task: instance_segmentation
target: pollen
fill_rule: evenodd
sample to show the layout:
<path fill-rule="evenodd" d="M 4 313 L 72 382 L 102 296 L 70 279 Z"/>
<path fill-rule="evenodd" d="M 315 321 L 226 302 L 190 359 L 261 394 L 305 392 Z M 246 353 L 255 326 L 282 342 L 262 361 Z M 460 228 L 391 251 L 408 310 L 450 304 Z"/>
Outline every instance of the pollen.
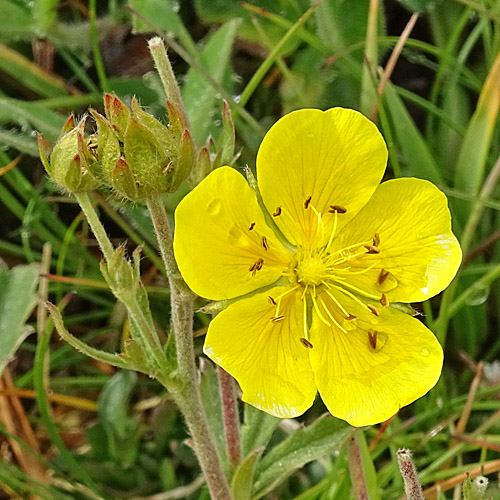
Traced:
<path fill-rule="evenodd" d="M 249 231 L 253 230 L 255 226 L 255 222 L 252 222 L 249 227 L 248 229 Z"/>
<path fill-rule="evenodd" d="M 329 209 L 328 210 L 329 213 L 335 213 L 344 214 L 348 211 L 347 210 L 345 207 L 338 205 L 330 205 Z"/>
<path fill-rule="evenodd" d="M 308 196 L 304 203 L 304 208 L 306 209 L 308 208 L 312 198 L 312 196 Z"/>
<path fill-rule="evenodd" d="M 261 244 L 265 251 L 266 249 L 266 252 L 269 248 L 269 245 L 266 236 L 262 236 Z"/>
<path fill-rule="evenodd" d="M 278 206 L 275 211 L 272 215 L 274 216 L 272 217 L 277 217 L 281 215 L 282 211 L 281 207 L 279 206 Z"/>
<path fill-rule="evenodd" d="M 264 262 L 265 261 L 261 258 L 259 258 L 251 267 L 250 265 L 249 272 L 251 272 L 253 277 L 254 276 L 255 276 L 257 271 L 261 270 L 263 266 Z"/>
<path fill-rule="evenodd" d="M 300 337 L 300 342 L 301 342 L 303 346 L 310 349 L 314 347 L 313 346 L 312 343 L 308 340 L 306 338 L 302 337 L 301 339 Z"/>

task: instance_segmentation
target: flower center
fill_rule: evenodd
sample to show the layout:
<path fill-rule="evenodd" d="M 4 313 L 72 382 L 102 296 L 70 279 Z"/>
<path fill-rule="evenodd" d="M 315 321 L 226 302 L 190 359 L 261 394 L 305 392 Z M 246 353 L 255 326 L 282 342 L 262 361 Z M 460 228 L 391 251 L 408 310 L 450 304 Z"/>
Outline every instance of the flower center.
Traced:
<path fill-rule="evenodd" d="M 328 265 L 321 254 L 317 254 L 319 255 L 307 256 L 299 260 L 294 270 L 298 282 L 303 286 L 319 286 L 328 276 Z"/>

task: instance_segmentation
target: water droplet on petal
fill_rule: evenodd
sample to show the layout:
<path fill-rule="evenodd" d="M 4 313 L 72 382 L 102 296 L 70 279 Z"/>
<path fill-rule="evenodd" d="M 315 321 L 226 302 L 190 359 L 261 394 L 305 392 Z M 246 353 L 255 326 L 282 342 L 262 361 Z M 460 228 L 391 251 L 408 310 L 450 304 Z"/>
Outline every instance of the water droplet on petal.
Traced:
<path fill-rule="evenodd" d="M 375 325 L 378 324 L 378 319 L 376 318 L 372 318 L 371 320 L 371 324 Z"/>
<path fill-rule="evenodd" d="M 428 357 L 430 353 L 428 349 L 426 348 L 424 348 L 422 349 L 420 354 L 425 357 Z"/>
<path fill-rule="evenodd" d="M 347 331 L 352 331 L 356 329 L 356 320 L 348 320 L 344 319 L 342 322 L 342 327 Z"/>
<path fill-rule="evenodd" d="M 394 289 L 398 286 L 398 281 L 395 277 L 393 273 L 394 272 L 389 272 L 389 274 L 385 275 L 383 282 L 377 281 L 377 287 L 382 293 L 386 293 L 389 292 Z"/>
<path fill-rule="evenodd" d="M 369 350 L 374 353 L 379 352 L 384 346 L 387 340 L 388 336 L 385 332 L 372 330 L 367 331 L 367 339 Z"/>
<path fill-rule="evenodd" d="M 216 215 L 220 213 L 222 206 L 222 202 L 218 199 L 212 199 L 207 206 L 207 212 L 211 215 Z"/>

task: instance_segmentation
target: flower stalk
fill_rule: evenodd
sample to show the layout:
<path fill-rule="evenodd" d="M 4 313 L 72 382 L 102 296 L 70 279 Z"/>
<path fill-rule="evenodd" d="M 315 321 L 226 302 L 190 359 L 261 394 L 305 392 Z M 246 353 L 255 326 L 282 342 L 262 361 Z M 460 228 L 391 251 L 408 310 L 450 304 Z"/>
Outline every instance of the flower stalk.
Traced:
<path fill-rule="evenodd" d="M 347 444 L 347 451 L 352 490 L 352 494 L 355 500 L 369 500 L 364 469 L 361 454 L 361 450 L 357 434 L 354 434 L 349 440 Z"/>
<path fill-rule="evenodd" d="M 422 489 L 419 481 L 415 467 L 412 460 L 410 450 L 406 449 L 399 449 L 397 452 L 397 459 L 400 472 L 403 478 L 405 491 L 407 500 L 424 500 Z"/>
<path fill-rule="evenodd" d="M 207 482 L 212 498 L 223 500 L 231 500 L 231 494 L 211 435 L 203 408 L 197 378 L 193 340 L 193 300 L 194 296 L 185 283 L 178 269 L 173 252 L 173 241 L 167 216 L 163 203 L 160 197 L 148 199 L 147 204 L 157 237 L 161 255 L 167 272 L 171 293 L 172 325 L 176 341 L 176 346 L 178 369 L 178 376 L 184 383 L 183 388 L 174 395 L 176 401 L 185 419 L 194 443 L 194 448 Z"/>

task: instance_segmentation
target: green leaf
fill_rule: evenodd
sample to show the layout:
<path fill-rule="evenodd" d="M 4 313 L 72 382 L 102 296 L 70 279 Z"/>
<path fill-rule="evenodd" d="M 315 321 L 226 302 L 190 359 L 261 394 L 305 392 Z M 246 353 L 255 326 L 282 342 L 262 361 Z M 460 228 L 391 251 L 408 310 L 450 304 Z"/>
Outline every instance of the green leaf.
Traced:
<path fill-rule="evenodd" d="M 392 120 L 393 126 L 393 133 L 402 152 L 411 174 L 421 178 L 429 180 L 434 183 L 439 185 L 443 185 L 444 181 L 439 168 L 432 154 L 418 129 L 392 84 L 388 81 L 384 96 L 388 112 Z"/>
<path fill-rule="evenodd" d="M 35 157 L 39 156 L 39 151 L 36 140 L 30 133 L 22 132 L 17 132 L 0 128 L 0 144 L 5 147 L 9 148 L 13 148 L 22 153 L 25 153 Z"/>
<path fill-rule="evenodd" d="M 6 46 L 0 44 L 0 69 L 11 77 L 24 87 L 33 91 L 37 94 L 43 97 L 54 97 L 66 95 L 68 94 L 64 81 L 61 79 L 43 71 L 40 66 L 34 63 L 17 52 Z M 4 12 L 1 13 L 3 18 Z"/>
<path fill-rule="evenodd" d="M 214 125 L 211 117 L 214 113 L 218 99 L 216 90 L 206 81 L 205 77 L 194 68 L 190 68 L 187 75 L 185 85 L 182 92 L 186 110 L 191 124 L 194 141 L 199 145 L 203 145 L 214 130 Z M 200 54 L 198 62 L 217 82 L 222 83 L 224 77 L 230 69 L 229 60 L 234 40 L 241 20 L 236 19 L 227 23 L 211 36 Z"/>
<path fill-rule="evenodd" d="M 215 367 L 212 363 L 207 362 L 203 364 L 200 388 L 203 406 L 206 412 L 208 424 L 215 442 L 219 457 L 221 458 L 222 466 L 225 473 L 228 474 L 230 469 L 227 453 L 227 449 L 225 437 L 225 430 L 223 421 L 222 406 L 218 379 Z"/>
<path fill-rule="evenodd" d="M 0 98 L 0 123 L 15 123 L 22 127 L 32 128 L 40 132 L 49 141 L 54 142 L 58 137 L 61 129 L 66 121 L 64 117 L 35 103 L 18 101 L 14 99 Z"/>
<path fill-rule="evenodd" d="M 254 449 L 238 467 L 235 472 L 231 484 L 231 491 L 234 498 L 238 500 L 251 500 L 251 495 L 253 479 L 256 466 L 261 456 L 264 451 L 264 447 L 260 447 Z"/>
<path fill-rule="evenodd" d="M 0 266 L 0 375 L 8 362 L 15 353 L 22 342 L 33 330 L 25 325 L 26 322 L 37 302 L 36 289 L 39 278 L 39 267 L 35 264 L 23 266 L 18 266 L 10 270 Z"/>
<path fill-rule="evenodd" d="M 257 500 L 279 484 L 297 469 L 309 462 L 340 449 L 353 430 L 348 424 L 332 417 L 325 415 L 314 422 L 311 426 L 296 431 L 268 453 L 259 464 L 256 473 L 255 489 L 256 493 L 252 498 Z"/>
<path fill-rule="evenodd" d="M 137 381 L 137 376 L 135 372 L 129 371 L 120 371 L 113 376 L 104 386 L 98 400 L 98 411 L 100 419 L 106 430 L 109 442 L 109 454 L 116 461 L 127 464 L 133 463 L 137 457 L 138 449 L 139 428 L 136 420 L 129 416 L 129 406 L 131 394 Z"/>
<path fill-rule="evenodd" d="M 268 414 L 250 405 L 246 404 L 244 407 L 244 423 L 241 430 L 241 441 L 243 458 L 251 453 L 255 448 L 268 446 L 267 445 L 274 431 L 279 424 L 281 419 Z"/>
<path fill-rule="evenodd" d="M 0 11 L 2 14 L 0 17 L 0 40 L 7 41 L 22 39 L 27 39 L 32 37 L 32 30 L 34 27 L 34 20 L 30 9 L 21 5 L 13 0 L 0 0 Z"/>

